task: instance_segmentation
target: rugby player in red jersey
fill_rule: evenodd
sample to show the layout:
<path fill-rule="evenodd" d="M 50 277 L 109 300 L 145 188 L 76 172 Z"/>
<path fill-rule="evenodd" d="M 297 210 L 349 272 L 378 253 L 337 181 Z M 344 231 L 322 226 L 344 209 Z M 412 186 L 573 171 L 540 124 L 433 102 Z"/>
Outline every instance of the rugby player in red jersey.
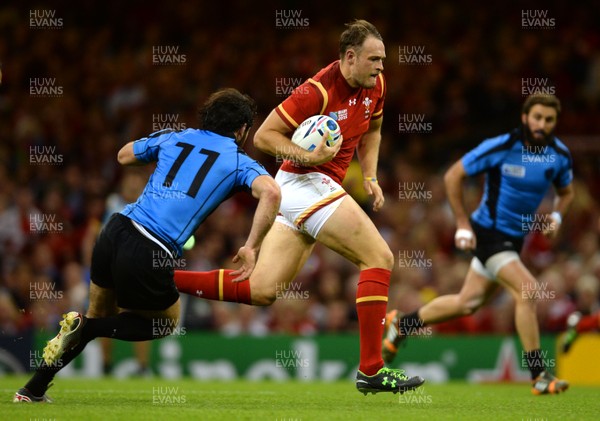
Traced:
<path fill-rule="evenodd" d="M 205 298 L 256 305 L 270 305 L 276 300 L 276 286 L 288 285 L 296 276 L 313 250 L 315 243 L 319 242 L 356 264 L 360 271 L 356 300 L 360 337 L 360 363 L 356 381 L 356 388 L 364 394 L 382 392 L 403 392 L 420 386 L 424 381 L 420 376 L 408 377 L 401 371 L 387 368 L 381 356 L 381 340 L 385 321 L 390 276 L 394 261 L 393 254 L 373 223 L 353 198 L 347 195 L 341 184 L 356 149 L 364 178 L 364 188 L 374 199 L 373 210 L 377 211 L 384 205 L 384 196 L 377 182 L 377 169 L 384 101 L 386 88 L 382 72 L 385 50 L 381 35 L 370 22 L 357 20 L 347 25 L 340 38 L 340 57 L 301 85 L 268 116 L 256 133 L 253 144 L 264 153 L 286 158 L 275 178 L 283 191 L 279 214 L 274 225 L 265 238 L 259 256 L 242 248 L 235 259 L 243 264 L 238 270 L 221 270 L 210 272 L 176 272 L 175 281 L 180 291 Z M 330 147 L 325 144 L 326 135 L 319 146 L 310 153 L 289 141 L 292 131 L 307 118 L 318 114 L 328 115 L 337 120 L 344 139 Z"/>

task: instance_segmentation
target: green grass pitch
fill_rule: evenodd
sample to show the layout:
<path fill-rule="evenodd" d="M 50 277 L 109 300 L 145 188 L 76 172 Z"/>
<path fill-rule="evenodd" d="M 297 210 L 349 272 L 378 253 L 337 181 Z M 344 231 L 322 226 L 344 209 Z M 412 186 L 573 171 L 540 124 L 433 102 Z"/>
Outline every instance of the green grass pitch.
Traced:
<path fill-rule="evenodd" d="M 356 391 L 352 382 L 319 383 L 291 382 L 287 383 L 238 381 L 234 382 L 201 382 L 190 380 L 169 381 L 159 378 L 118 380 L 113 378 L 95 379 L 57 379 L 48 394 L 54 399 L 54 404 L 12 404 L 12 394 L 27 381 L 25 377 L 1 377 L 0 419 L 13 421 L 22 420 L 161 420 L 279 420 L 383 420 L 387 419 L 432 420 L 600 420 L 600 387 L 574 386 L 564 394 L 556 396 L 532 396 L 526 384 L 504 384 L 476 385 L 459 382 L 435 385 L 426 383 L 420 390 L 396 395 L 383 393 L 365 396 Z"/>

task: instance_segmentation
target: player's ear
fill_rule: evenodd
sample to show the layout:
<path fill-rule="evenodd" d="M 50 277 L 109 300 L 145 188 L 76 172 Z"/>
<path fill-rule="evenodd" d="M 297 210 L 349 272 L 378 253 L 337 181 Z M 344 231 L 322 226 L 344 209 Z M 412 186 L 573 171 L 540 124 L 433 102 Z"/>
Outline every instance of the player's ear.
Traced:
<path fill-rule="evenodd" d="M 354 64 L 356 57 L 356 53 L 353 48 L 349 48 L 346 52 L 345 54 L 345 58 L 348 64 Z"/>
<path fill-rule="evenodd" d="M 241 146 L 244 144 L 249 132 L 250 127 L 245 123 L 233 134 L 235 135 L 236 143 Z"/>
<path fill-rule="evenodd" d="M 526 113 L 522 113 L 521 118 L 522 123 L 525 125 L 526 125 L 527 121 L 527 115 Z"/>

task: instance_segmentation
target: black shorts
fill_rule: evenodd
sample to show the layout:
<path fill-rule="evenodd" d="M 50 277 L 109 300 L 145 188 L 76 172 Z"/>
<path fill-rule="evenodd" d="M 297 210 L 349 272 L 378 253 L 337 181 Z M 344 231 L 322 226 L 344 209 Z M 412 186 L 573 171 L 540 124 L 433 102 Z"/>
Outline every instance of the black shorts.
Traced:
<path fill-rule="evenodd" d="M 480 261 L 484 265 L 490 257 L 500 252 L 507 251 L 514 251 L 518 254 L 520 254 L 523 245 L 524 239 L 507 235 L 497 230 L 483 227 L 471 220 L 470 222 L 476 237 L 476 248 L 473 253 Z"/>
<path fill-rule="evenodd" d="M 114 289 L 119 307 L 136 310 L 163 310 L 174 304 L 180 296 L 174 282 L 174 265 L 171 256 L 163 248 L 141 233 L 126 216 L 118 213 L 112 215 L 109 221 L 103 229 L 98 238 L 92 254 L 91 269 L 91 281 L 100 287 Z"/>

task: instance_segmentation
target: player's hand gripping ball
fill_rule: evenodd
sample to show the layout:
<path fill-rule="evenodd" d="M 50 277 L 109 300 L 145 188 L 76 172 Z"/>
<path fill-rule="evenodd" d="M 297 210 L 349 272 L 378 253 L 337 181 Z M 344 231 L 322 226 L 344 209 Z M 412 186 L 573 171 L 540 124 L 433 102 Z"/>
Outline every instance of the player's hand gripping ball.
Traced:
<path fill-rule="evenodd" d="M 339 126 L 335 120 L 330 117 L 322 115 L 315 115 L 307 119 L 300 124 L 291 137 L 292 142 L 304 149 L 310 151 L 314 150 L 320 142 L 325 132 L 329 133 L 326 143 L 329 147 L 334 146 L 341 136 L 341 131 Z"/>

